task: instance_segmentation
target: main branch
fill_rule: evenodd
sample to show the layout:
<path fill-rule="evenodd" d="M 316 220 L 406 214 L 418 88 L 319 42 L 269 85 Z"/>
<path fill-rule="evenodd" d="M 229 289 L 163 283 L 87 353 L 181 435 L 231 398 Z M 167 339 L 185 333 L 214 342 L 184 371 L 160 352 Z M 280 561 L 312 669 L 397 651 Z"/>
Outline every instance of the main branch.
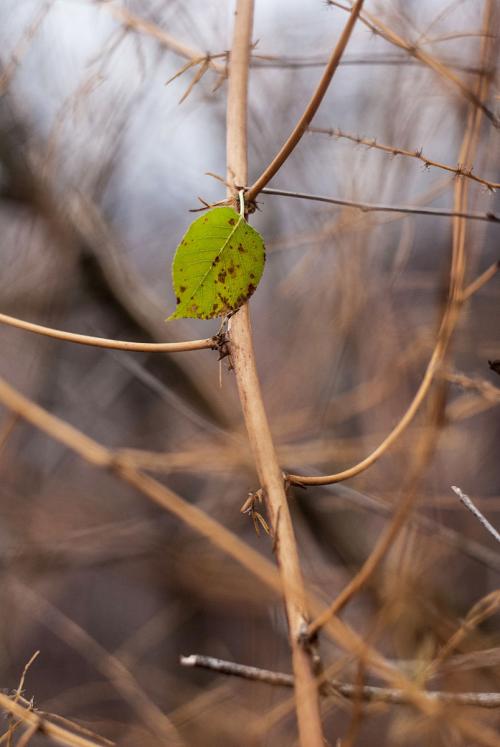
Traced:
<path fill-rule="evenodd" d="M 295 697 L 301 747 L 323 747 L 318 689 L 311 657 L 300 641 L 307 624 L 305 593 L 293 528 L 289 511 L 282 472 L 279 466 L 263 402 L 255 361 L 248 308 L 245 304 L 232 319 L 230 329 L 231 352 L 239 393 L 251 446 L 260 482 L 264 493 L 275 538 L 276 552 L 283 584 L 295 681 Z M 253 0 L 238 0 L 230 61 L 227 118 L 227 159 L 228 181 L 237 184 L 247 184 L 247 103 L 248 75 L 253 19 Z"/>

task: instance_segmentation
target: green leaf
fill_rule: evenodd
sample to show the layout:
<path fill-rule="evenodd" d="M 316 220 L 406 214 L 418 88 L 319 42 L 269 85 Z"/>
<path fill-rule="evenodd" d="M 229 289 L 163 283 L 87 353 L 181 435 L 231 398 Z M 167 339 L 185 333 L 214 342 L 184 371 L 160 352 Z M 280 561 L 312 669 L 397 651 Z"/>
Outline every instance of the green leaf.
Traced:
<path fill-rule="evenodd" d="M 173 284 L 177 302 L 176 310 L 166 320 L 185 317 L 208 319 L 226 314 L 239 308 L 254 292 L 263 273 L 265 258 L 265 248 L 261 235 L 254 229 L 231 207 L 219 207 L 211 210 L 193 222 L 177 248 L 173 263 Z"/>

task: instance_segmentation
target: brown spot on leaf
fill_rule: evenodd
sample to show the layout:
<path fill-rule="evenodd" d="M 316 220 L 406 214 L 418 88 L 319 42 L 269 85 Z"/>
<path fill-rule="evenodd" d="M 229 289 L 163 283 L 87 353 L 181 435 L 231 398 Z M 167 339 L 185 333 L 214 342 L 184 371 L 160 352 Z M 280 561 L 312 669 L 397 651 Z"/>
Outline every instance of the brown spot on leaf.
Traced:
<path fill-rule="evenodd" d="M 235 224 L 235 220 L 234 218 L 230 218 L 228 221 L 229 226 L 230 225 L 234 225 Z"/>
<path fill-rule="evenodd" d="M 255 277 L 254 273 L 250 273 L 250 278 L 252 279 L 256 278 Z"/>
<path fill-rule="evenodd" d="M 240 243 L 237 248 L 240 253 L 245 253 L 246 251 L 242 244 Z"/>
<path fill-rule="evenodd" d="M 226 279 L 226 276 L 227 274 L 225 270 L 221 270 L 218 275 L 218 279 L 220 283 L 224 284 Z"/>
<path fill-rule="evenodd" d="M 177 295 L 176 298 L 176 303 L 179 304 L 181 300 Z"/>
<path fill-rule="evenodd" d="M 250 283 L 247 290 L 249 296 L 256 290 L 256 286 L 254 284 Z"/>
<path fill-rule="evenodd" d="M 219 293 L 217 294 L 223 306 L 224 307 L 228 307 L 229 303 L 228 299 L 221 294 L 222 293 Z"/>
<path fill-rule="evenodd" d="M 186 287 L 184 286 L 180 286 L 179 289 L 179 293 L 181 294 L 185 292 L 186 291 Z"/>
<path fill-rule="evenodd" d="M 218 256 L 216 256 L 214 260 L 213 264 L 218 264 L 220 261 L 220 257 Z"/>

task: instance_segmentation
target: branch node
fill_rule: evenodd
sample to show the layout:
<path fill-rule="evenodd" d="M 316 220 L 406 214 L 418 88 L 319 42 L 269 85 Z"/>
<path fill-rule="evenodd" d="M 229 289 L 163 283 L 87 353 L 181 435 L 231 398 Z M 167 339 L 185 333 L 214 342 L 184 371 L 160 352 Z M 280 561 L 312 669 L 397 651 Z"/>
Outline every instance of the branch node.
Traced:
<path fill-rule="evenodd" d="M 246 500 L 240 509 L 241 513 L 250 516 L 253 522 L 254 528 L 257 536 L 260 536 L 259 524 L 269 536 L 273 536 L 273 533 L 269 525 L 260 512 L 255 509 L 255 504 L 258 503 L 262 504 L 264 500 L 264 492 L 262 488 L 260 488 L 253 492 L 249 492 Z"/>

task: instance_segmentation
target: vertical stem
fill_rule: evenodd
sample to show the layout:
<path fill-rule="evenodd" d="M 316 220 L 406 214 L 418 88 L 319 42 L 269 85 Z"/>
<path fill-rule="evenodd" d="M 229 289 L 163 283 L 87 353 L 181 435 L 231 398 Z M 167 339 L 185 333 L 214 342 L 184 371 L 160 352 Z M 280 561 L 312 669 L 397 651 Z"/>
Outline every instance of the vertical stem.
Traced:
<path fill-rule="evenodd" d="M 288 622 L 295 684 L 296 709 L 301 747 L 324 747 L 321 723 L 318 690 L 311 657 L 300 641 L 307 626 L 305 592 L 296 543 L 285 491 L 284 480 L 277 458 L 262 397 L 255 361 L 248 305 L 245 304 L 231 320 L 230 329 L 231 354 L 248 435 L 260 483 L 264 493 L 275 538 L 276 553 L 282 581 Z M 237 0 L 232 48 L 230 56 L 227 114 L 227 159 L 228 181 L 236 185 L 245 185 L 247 181 L 247 105 L 248 75 L 253 19 L 253 0 Z"/>

